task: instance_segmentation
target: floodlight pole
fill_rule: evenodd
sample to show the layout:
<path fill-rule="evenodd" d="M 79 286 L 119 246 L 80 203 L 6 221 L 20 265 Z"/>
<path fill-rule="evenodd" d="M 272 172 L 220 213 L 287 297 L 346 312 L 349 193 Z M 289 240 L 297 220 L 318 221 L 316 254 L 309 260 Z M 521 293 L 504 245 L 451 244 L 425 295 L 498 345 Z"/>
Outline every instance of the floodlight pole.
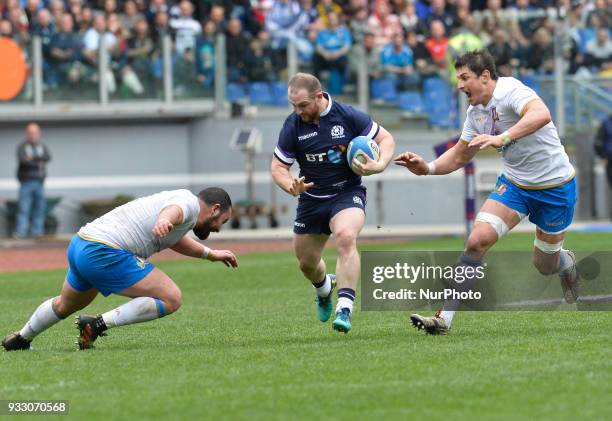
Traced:
<path fill-rule="evenodd" d="M 564 71 L 563 48 L 564 29 L 560 6 L 557 6 L 557 19 L 555 20 L 554 31 L 554 64 L 556 108 L 556 120 L 555 124 L 559 135 L 562 139 L 565 134 L 565 110 Z"/>

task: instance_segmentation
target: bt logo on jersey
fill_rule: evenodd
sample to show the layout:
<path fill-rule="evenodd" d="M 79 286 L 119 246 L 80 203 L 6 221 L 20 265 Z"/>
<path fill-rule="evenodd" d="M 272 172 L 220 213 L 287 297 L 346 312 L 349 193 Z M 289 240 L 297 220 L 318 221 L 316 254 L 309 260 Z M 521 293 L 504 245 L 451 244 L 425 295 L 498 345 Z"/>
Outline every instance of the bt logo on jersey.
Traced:
<path fill-rule="evenodd" d="M 324 162 L 327 154 L 325 153 L 320 153 L 318 154 L 305 154 L 306 158 L 308 162 Z"/>

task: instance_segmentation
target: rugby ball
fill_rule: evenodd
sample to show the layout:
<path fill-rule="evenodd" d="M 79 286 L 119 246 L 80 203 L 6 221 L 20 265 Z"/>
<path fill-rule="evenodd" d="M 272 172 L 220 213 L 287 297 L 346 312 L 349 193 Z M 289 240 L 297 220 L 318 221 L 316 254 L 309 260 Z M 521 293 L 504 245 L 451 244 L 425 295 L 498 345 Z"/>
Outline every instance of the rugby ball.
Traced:
<path fill-rule="evenodd" d="M 350 141 L 347 151 L 347 161 L 352 170 L 357 173 L 352 164 L 354 159 L 362 163 L 366 162 L 365 154 L 377 162 L 380 154 L 378 144 L 371 138 L 364 136 L 358 136 Z"/>

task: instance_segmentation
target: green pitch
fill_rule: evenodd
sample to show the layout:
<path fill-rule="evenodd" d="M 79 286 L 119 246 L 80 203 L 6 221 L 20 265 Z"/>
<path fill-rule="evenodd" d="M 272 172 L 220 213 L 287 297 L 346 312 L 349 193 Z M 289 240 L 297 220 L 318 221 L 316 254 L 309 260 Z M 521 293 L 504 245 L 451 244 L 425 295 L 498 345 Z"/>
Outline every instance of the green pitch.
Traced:
<path fill-rule="evenodd" d="M 451 419 L 609 419 L 612 415 L 612 338 L 612 318 L 610 312 L 465 312 L 458 315 L 449 337 L 428 337 L 410 327 L 405 312 L 356 312 L 353 331 L 347 335 L 332 332 L 330 323 L 321 324 L 316 318 L 313 289 L 301 278 L 292 253 L 242 255 L 238 271 L 200 261 L 167 262 L 160 265 L 183 289 L 184 303 L 179 312 L 162 320 L 110 330 L 93 351 L 76 352 L 74 342 L 76 335 L 72 319 L 59 324 L 35 339 L 33 352 L 0 353 L 0 399 L 58 399 L 70 401 L 70 417 L 81 419 Z M 58 293 L 64 271 L 0 274 L 0 336 L 18 329 L 41 301 Z M 566 244 L 573 249 L 589 251 L 611 249 L 611 234 L 570 234 Z M 462 240 L 453 238 L 388 245 L 366 246 L 362 249 L 461 249 Z M 495 249 L 530 250 L 532 235 L 510 235 Z M 126 299 L 99 297 L 87 311 L 98 312 L 115 307 Z M 331 266 L 334 254 L 330 250 L 327 261 Z"/>

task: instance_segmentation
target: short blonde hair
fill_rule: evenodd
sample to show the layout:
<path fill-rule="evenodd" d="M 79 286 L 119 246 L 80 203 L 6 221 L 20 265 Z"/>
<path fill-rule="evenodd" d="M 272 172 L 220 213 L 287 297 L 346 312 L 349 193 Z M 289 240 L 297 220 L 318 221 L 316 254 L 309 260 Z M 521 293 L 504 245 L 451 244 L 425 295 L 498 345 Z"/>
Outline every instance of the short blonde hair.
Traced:
<path fill-rule="evenodd" d="M 314 76 L 310 74 L 304 73 L 296 73 L 290 80 L 288 85 L 289 89 L 297 91 L 302 89 L 306 89 L 309 94 L 313 95 L 323 90 L 320 81 Z"/>

